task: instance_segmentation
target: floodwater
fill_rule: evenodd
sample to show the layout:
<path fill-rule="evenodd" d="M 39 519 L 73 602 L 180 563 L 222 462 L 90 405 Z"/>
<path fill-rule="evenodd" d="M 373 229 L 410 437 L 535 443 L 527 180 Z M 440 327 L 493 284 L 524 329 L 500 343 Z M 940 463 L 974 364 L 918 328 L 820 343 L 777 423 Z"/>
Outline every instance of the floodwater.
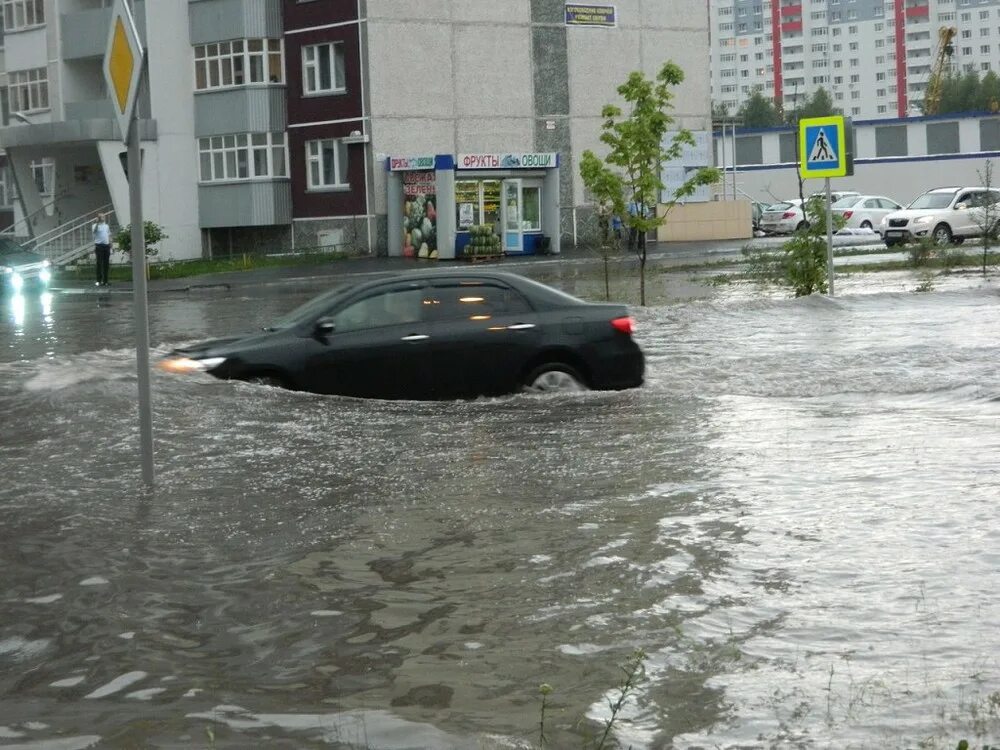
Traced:
<path fill-rule="evenodd" d="M 796 300 L 654 272 L 650 279 L 651 308 L 635 310 L 648 363 L 646 386 L 636 391 L 451 403 L 367 402 L 157 373 L 153 376 L 157 485 L 154 495 L 139 490 L 131 304 L 128 295 L 60 294 L 5 299 L 0 327 L 0 467 L 0 749 L 71 750 L 86 748 L 516 748 L 545 747 L 580 748 L 599 737 L 623 675 L 618 665 L 641 647 L 646 667 L 613 724 L 618 743 L 636 748 L 953 748 L 964 737 L 975 747 L 1000 743 L 1000 367 L 1000 298 L 995 281 L 943 281 L 927 294 L 906 274 L 852 279 L 840 285 L 840 297 Z M 151 297 L 151 338 L 157 347 L 259 326 L 317 291 L 292 284 Z M 532 274 L 593 298 L 604 285 L 592 270 L 555 265 Z M 553 686 L 542 718 L 539 684 Z"/>

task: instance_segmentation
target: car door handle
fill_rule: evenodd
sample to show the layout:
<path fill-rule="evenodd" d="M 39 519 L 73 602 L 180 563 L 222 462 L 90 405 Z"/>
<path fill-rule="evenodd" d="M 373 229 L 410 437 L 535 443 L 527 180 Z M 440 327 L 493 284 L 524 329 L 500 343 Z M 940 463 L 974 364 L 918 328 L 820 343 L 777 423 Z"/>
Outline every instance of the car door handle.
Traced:
<path fill-rule="evenodd" d="M 426 340 L 430 338 L 428 335 L 422 334 L 412 334 L 401 338 L 401 341 L 409 342 L 413 342 Z"/>
<path fill-rule="evenodd" d="M 524 330 L 536 328 L 535 324 L 527 323 L 523 323 L 521 324 L 516 324 L 508 326 L 508 330 Z"/>

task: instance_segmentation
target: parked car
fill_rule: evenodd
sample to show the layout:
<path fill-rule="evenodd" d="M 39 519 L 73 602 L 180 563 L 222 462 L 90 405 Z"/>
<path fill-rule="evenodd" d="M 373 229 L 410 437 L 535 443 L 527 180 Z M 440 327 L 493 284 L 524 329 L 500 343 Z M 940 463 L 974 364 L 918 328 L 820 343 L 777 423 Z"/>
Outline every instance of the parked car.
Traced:
<path fill-rule="evenodd" d="M 835 216 L 840 215 L 844 220 L 844 227 L 850 229 L 867 229 L 879 232 L 883 218 L 888 214 L 903 208 L 899 203 L 883 196 L 863 195 L 850 195 L 842 198 L 834 203 L 831 210 Z"/>
<path fill-rule="evenodd" d="M 860 193 L 856 191 L 844 190 L 831 190 L 831 202 L 835 203 L 845 198 L 853 196 L 860 196 Z M 806 201 L 815 200 L 826 201 L 826 191 L 812 193 L 807 197 Z"/>
<path fill-rule="evenodd" d="M 634 323 L 624 305 L 588 303 L 533 280 L 500 271 L 459 272 L 447 270 L 409 273 L 343 284 L 310 301 L 258 333 L 180 348 L 161 360 L 160 367 L 171 372 L 206 372 L 214 376 L 320 393 L 388 399 L 450 399 L 526 391 L 539 392 L 590 389 L 613 390 L 637 387 L 643 383 L 644 355 L 633 337 Z"/>
<path fill-rule="evenodd" d="M 807 227 L 808 223 L 802 208 L 802 203 L 800 199 L 792 199 L 769 205 L 764 211 L 759 222 L 759 229 L 768 234 L 790 234 L 801 228 Z"/>
<path fill-rule="evenodd" d="M 26 286 L 33 283 L 47 286 L 51 278 L 50 262 L 36 253 L 29 250 L 10 238 L 0 236 L 0 284 L 3 290 L 9 290 L 16 293 Z"/>
<path fill-rule="evenodd" d="M 920 196 L 904 209 L 886 215 L 881 232 L 888 247 L 909 241 L 931 238 L 938 244 L 961 243 L 967 238 L 981 236 L 986 228 L 996 232 L 996 222 L 992 218 L 1000 215 L 1000 189 L 979 187 L 944 187 L 931 190 Z M 988 217 L 994 227 L 984 227 Z M 992 215 L 986 211 L 992 208 Z"/>

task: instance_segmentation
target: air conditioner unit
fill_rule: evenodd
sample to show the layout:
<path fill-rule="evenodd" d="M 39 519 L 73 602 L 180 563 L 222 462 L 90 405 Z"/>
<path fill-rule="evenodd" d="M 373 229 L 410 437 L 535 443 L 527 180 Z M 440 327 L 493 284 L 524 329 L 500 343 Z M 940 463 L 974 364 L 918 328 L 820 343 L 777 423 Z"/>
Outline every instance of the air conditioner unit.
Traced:
<path fill-rule="evenodd" d="M 358 144 L 370 142 L 370 138 L 367 133 L 363 133 L 359 130 L 354 130 L 347 136 L 341 139 L 344 143 L 351 144 Z"/>

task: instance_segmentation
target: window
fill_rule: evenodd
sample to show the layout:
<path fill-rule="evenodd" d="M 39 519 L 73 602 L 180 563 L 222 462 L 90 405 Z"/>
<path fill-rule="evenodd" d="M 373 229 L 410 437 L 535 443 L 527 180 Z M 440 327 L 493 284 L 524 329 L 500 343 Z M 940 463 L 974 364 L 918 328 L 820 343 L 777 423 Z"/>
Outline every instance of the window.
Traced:
<path fill-rule="evenodd" d="M 43 199 L 47 198 L 51 198 L 54 193 L 55 175 L 55 164 L 54 159 L 47 157 L 37 161 L 30 162 L 30 168 L 34 182 L 39 194 Z"/>
<path fill-rule="evenodd" d="M 309 190 L 336 188 L 342 189 L 349 187 L 347 179 L 348 158 L 347 145 L 343 140 L 330 139 L 306 141 L 307 185 Z"/>
<path fill-rule="evenodd" d="M 44 25 L 44 0 L 3 0 L 3 23 L 5 31 L 9 32 Z"/>
<path fill-rule="evenodd" d="M 3 165 L 0 169 L 0 207 L 8 208 L 14 206 L 15 194 L 13 176 L 11 172 L 11 168 L 7 165 Z"/>
<path fill-rule="evenodd" d="M 195 46 L 195 90 L 205 90 L 255 84 L 284 82 L 282 59 L 282 42 L 278 39 L 242 39 Z"/>
<path fill-rule="evenodd" d="M 344 52 L 342 43 L 325 43 L 327 44 L 309 45 L 302 47 L 303 87 L 303 94 L 308 95 L 335 93 L 343 93 L 346 89 Z"/>
<path fill-rule="evenodd" d="M 332 316 L 335 327 L 334 333 L 338 334 L 364 330 L 386 326 L 399 325 L 421 321 L 423 306 L 423 290 L 419 289 L 406 288 L 382 291 L 354 302 Z"/>
<path fill-rule="evenodd" d="M 27 112 L 49 109 L 48 91 L 47 68 L 43 67 L 29 70 L 8 72 L 9 93 L 8 91 L 10 111 L 15 112 Z"/>
<path fill-rule="evenodd" d="M 440 320 L 470 320 L 474 322 L 485 322 L 498 315 L 523 313 L 532 310 L 525 299 L 517 292 L 510 288 L 484 283 L 470 283 L 466 284 L 433 287 L 426 295 L 425 305 L 431 319 Z"/>
<path fill-rule="evenodd" d="M 199 138 L 200 179 L 202 183 L 241 180 L 287 177 L 287 165 L 285 133 L 238 134 Z"/>
<path fill-rule="evenodd" d="M 522 231 L 541 231 L 541 223 L 540 188 L 536 187 L 524 187 L 522 191 Z"/>

